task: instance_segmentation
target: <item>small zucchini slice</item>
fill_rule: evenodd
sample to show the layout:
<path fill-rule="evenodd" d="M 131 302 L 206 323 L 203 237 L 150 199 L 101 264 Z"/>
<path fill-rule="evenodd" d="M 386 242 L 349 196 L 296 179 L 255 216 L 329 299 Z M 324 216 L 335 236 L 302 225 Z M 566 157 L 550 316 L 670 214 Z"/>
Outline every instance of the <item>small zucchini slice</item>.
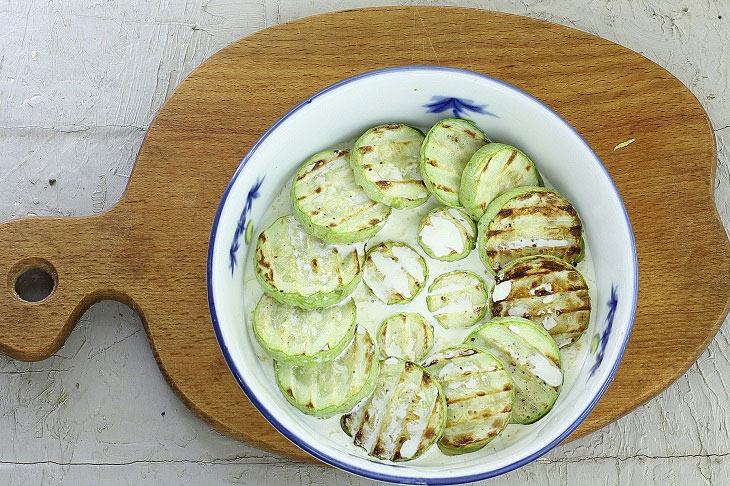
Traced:
<path fill-rule="evenodd" d="M 418 313 L 399 313 L 387 318 L 379 325 L 376 336 L 381 356 L 385 358 L 392 356 L 413 361 L 419 361 L 428 354 L 434 344 L 433 327 Z"/>
<path fill-rule="evenodd" d="M 581 260 L 583 256 L 582 224 L 575 209 L 566 199 L 553 190 L 537 187 L 519 187 L 509 191 L 492 201 L 478 225 L 477 247 L 481 261 L 489 271 L 495 272 L 511 261 L 521 257 L 538 254 L 552 255 L 574 264 Z"/>
<path fill-rule="evenodd" d="M 534 255 L 515 260 L 502 269 L 496 278 L 496 285 L 492 293 L 492 316 L 515 316 L 524 317 L 542 325 L 561 347 L 577 341 L 588 326 L 590 318 L 591 304 L 587 285 L 583 277 L 575 267 L 556 257 L 544 255 Z"/>
<path fill-rule="evenodd" d="M 453 207 L 460 206 L 459 193 L 462 176 L 465 167 L 475 152 L 489 142 L 487 136 L 470 121 L 456 118 L 449 118 L 440 121 L 433 126 L 426 136 L 421 147 L 420 158 L 420 168 L 423 179 L 429 191 L 445 205 Z"/>
<path fill-rule="evenodd" d="M 376 346 L 370 335 L 364 327 L 358 326 L 357 331 L 347 347 L 333 360 L 312 365 L 298 366 L 276 361 L 274 365 L 277 383 L 285 398 L 294 406 L 306 414 L 326 418 L 349 411 L 359 402 L 373 391 L 378 375 L 379 363 Z"/>
<path fill-rule="evenodd" d="M 357 182 L 371 199 L 398 209 L 414 208 L 424 203 L 430 195 L 422 179 L 419 168 L 419 156 L 421 144 L 424 138 L 420 130 L 400 124 L 388 124 L 375 127 L 367 131 L 356 141 L 350 157 L 350 162 Z"/>
<path fill-rule="evenodd" d="M 429 293 L 425 299 L 429 310 L 440 324 L 446 328 L 459 327 L 468 327 L 479 321 L 486 313 L 489 304 L 488 293 L 485 283 L 479 276 L 472 272 L 459 270 L 443 274 L 437 277 L 428 289 Z"/>
<path fill-rule="evenodd" d="M 400 242 L 390 242 L 382 243 L 368 250 L 364 265 L 363 280 L 376 297 L 387 304 L 401 304 L 409 302 L 420 292 L 425 283 L 428 276 L 428 271 L 426 263 L 422 256 L 407 244 Z"/>
<path fill-rule="evenodd" d="M 453 261 L 460 260 L 468 256 L 475 244 L 476 230 L 476 225 L 468 215 L 458 208 L 440 207 L 429 212 L 422 220 L 419 227 L 418 238 L 419 245 L 430 257 L 442 261 Z"/>
<path fill-rule="evenodd" d="M 379 376 L 373 394 L 359 407 L 342 417 L 341 424 L 344 431 L 353 438 L 354 444 L 364 449 L 370 456 L 393 461 L 405 461 L 417 458 L 439 439 L 443 432 L 446 420 L 446 402 L 440 385 L 424 368 L 413 362 L 394 357 L 390 357 L 381 362 Z"/>
<path fill-rule="evenodd" d="M 300 308 L 280 303 L 268 295 L 263 295 L 255 309 L 253 319 L 253 328 L 256 339 L 269 356 L 278 361 L 299 365 L 306 365 L 330 360 L 338 356 L 351 340 L 356 328 L 356 307 L 351 298 L 343 304 L 329 307 L 324 309 L 304 310 Z"/>
<path fill-rule="evenodd" d="M 511 423 L 528 424 L 535 422 L 549 412 L 561 391 L 563 379 L 561 356 L 557 346 L 548 333 L 541 327 L 524 318 L 514 317 L 493 319 L 477 329 L 467 337 L 464 344 L 479 346 L 490 352 L 502 362 L 511 375 L 515 388 L 515 401 Z"/>
<path fill-rule="evenodd" d="M 330 244 L 348 244 L 367 240 L 375 234 L 384 226 L 391 211 L 390 207 L 370 199 L 356 182 L 349 162 L 350 150 L 330 150 L 315 154 L 302 165 L 295 177 L 291 192 L 293 215 L 308 233 Z"/>
<path fill-rule="evenodd" d="M 447 417 L 445 430 L 437 446 L 447 455 L 467 453 L 480 449 L 502 432 L 509 423 L 515 397 L 514 387 L 509 373 L 498 359 L 490 353 L 476 346 L 459 345 L 445 349 L 428 358 L 424 363 L 424 367 L 435 377 L 442 387 L 447 405 Z"/>
<path fill-rule="evenodd" d="M 522 152 L 511 146 L 498 143 L 491 143 L 477 150 L 464 168 L 459 191 L 459 202 L 475 220 L 479 220 L 492 200 L 510 189 L 521 186 L 543 186 L 542 178 L 531 160 Z"/>
<path fill-rule="evenodd" d="M 349 252 L 345 249 L 326 245 L 320 240 L 306 233 L 298 222 L 291 216 L 284 216 L 275 221 L 259 235 L 254 255 L 256 275 L 265 292 L 281 303 L 297 306 L 306 309 L 324 307 L 338 303 L 353 291 L 360 281 L 364 256 L 358 248 L 352 247 Z"/>

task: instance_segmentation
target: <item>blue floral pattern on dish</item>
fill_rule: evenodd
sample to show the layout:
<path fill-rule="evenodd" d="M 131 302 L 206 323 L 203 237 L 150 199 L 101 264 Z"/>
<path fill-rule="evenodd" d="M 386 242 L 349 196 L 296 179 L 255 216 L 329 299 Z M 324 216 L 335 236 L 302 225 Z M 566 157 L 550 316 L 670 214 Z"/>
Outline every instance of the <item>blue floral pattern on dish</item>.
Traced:
<path fill-rule="evenodd" d="M 464 99 L 455 97 L 437 96 L 433 96 L 430 103 L 423 105 L 424 108 L 428 108 L 428 113 L 441 113 L 445 111 L 451 110 L 454 118 L 461 118 L 461 114 L 467 112 L 472 112 L 486 115 L 498 118 L 497 115 L 487 111 L 485 109 L 488 105 L 479 105 L 469 99 Z"/>
<path fill-rule="evenodd" d="M 617 288 L 615 284 L 612 283 L 610 300 L 607 303 L 608 309 L 608 313 L 605 320 L 606 326 L 602 333 L 595 335 L 591 346 L 591 351 L 594 352 L 598 351 L 596 355 L 596 360 L 590 370 L 591 377 L 599 368 L 605 356 L 605 352 L 612 329 L 618 303 L 617 292 Z"/>
<path fill-rule="evenodd" d="M 247 224 L 248 217 L 253 205 L 253 201 L 260 196 L 259 190 L 265 177 L 257 178 L 253 186 L 249 189 L 244 207 L 238 221 L 231 246 L 229 250 L 229 265 L 233 277 L 235 268 L 237 264 L 237 253 L 240 247 L 240 237 L 246 233 L 245 243 L 248 244 L 250 240 L 249 234 L 251 222 L 249 220 Z"/>

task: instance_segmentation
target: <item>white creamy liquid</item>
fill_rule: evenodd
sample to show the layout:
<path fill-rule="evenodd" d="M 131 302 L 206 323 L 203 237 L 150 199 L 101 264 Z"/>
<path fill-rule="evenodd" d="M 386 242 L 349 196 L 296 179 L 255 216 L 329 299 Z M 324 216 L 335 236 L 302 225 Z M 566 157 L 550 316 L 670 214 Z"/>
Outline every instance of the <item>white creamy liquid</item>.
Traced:
<path fill-rule="evenodd" d="M 451 221 L 438 216 L 431 216 L 429 219 L 429 224 L 425 224 L 421 233 L 421 238 L 425 245 L 430 248 L 434 255 L 438 257 L 443 257 L 451 254 L 452 250 L 460 255 L 464 250 L 464 243 L 459 228 Z"/>
<path fill-rule="evenodd" d="M 425 299 L 430 285 L 441 274 L 457 270 L 468 270 L 482 277 L 490 291 L 494 286 L 494 279 L 486 270 L 480 260 L 475 247 L 465 259 L 453 262 L 443 262 L 430 258 L 419 246 L 417 236 L 420 220 L 431 210 L 442 205 L 434 196 L 416 209 L 402 210 L 394 209 L 383 229 L 367 242 L 366 248 L 370 248 L 384 241 L 400 241 L 408 244 L 425 259 L 428 269 L 428 277 L 422 290 L 410 303 L 386 305 L 371 293 L 363 281 L 351 295 L 357 306 L 357 323 L 367 328 L 374 340 L 379 323 L 396 313 L 409 312 L 421 314 L 434 328 L 434 341 L 433 352 L 462 342 L 468 334 L 489 319 L 489 315 L 472 327 L 444 329 L 428 310 Z M 477 452 L 455 456 L 444 455 L 435 444 L 419 458 L 408 462 L 413 465 L 453 465 L 472 460 L 479 456 L 485 456 L 504 447 L 528 433 L 531 426 L 527 425 L 509 424 L 503 432 L 486 446 Z M 244 285 L 244 300 L 246 323 L 250 337 L 264 371 L 271 381 L 272 387 L 276 387 L 273 371 L 272 361 L 258 345 L 254 336 L 252 326 L 253 311 L 263 292 L 255 277 L 252 251 L 245 258 Z M 320 419 L 296 412 L 305 424 L 334 441 L 338 447 L 360 457 L 368 457 L 366 452 L 352 443 L 352 439 L 340 429 L 340 414 L 328 419 Z M 585 359 L 593 324 L 577 342 L 561 350 L 564 371 L 562 395 L 566 395 L 573 385 L 581 365 Z M 256 224 L 253 242 L 257 241 L 258 234 L 280 216 L 291 214 L 290 199 L 291 183 L 287 183 L 272 203 L 270 209 Z M 594 270 L 589 248 L 586 243 L 584 260 L 576 266 L 588 284 L 591 301 L 596 305 Z M 551 374 L 550 379 L 558 380 L 553 370 L 547 370 L 541 366 L 540 372 Z M 591 316 L 591 324 L 594 319 L 595 311 Z M 415 272 L 415 266 L 407 270 Z"/>

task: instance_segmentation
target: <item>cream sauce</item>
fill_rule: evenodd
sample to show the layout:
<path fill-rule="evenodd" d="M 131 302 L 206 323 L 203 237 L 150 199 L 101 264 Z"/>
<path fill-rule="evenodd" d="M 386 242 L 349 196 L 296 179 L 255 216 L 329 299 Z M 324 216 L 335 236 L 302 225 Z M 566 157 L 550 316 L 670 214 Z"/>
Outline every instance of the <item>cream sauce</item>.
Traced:
<path fill-rule="evenodd" d="M 464 242 L 462 238 L 461 232 L 457 226 L 453 221 L 435 215 L 428 218 L 423 227 L 420 234 L 422 243 L 429 248 L 436 257 L 444 257 L 449 255 L 453 252 L 460 255 L 464 250 Z"/>
<path fill-rule="evenodd" d="M 432 196 L 422 206 L 408 210 L 394 210 L 381 231 L 368 241 L 366 247 L 370 248 L 384 241 L 399 241 L 409 244 L 425 259 L 429 273 L 423 289 L 409 304 L 385 305 L 362 282 L 351 295 L 357 306 L 357 322 L 375 336 L 379 324 L 386 318 L 400 312 L 412 312 L 421 314 L 434 328 L 434 352 L 463 342 L 470 332 L 487 320 L 488 316 L 473 327 L 445 329 L 436 321 L 428 310 L 425 299 L 428 287 L 441 274 L 456 270 L 467 270 L 478 274 L 485 282 L 488 288 L 494 287 L 494 278 L 483 266 L 475 249 L 464 259 L 453 262 L 443 262 L 430 258 L 421 250 L 417 240 L 418 227 L 421 220 L 428 212 L 443 205 Z M 502 433 L 481 450 L 460 456 L 446 456 L 434 445 L 418 458 L 408 464 L 428 466 L 452 465 L 471 460 L 476 456 L 485 456 L 519 440 L 531 430 L 529 425 L 509 424 Z M 254 337 L 252 327 L 252 313 L 263 292 L 255 277 L 252 251 L 247 255 L 244 276 L 244 306 L 247 326 L 263 372 L 271 379 L 272 387 L 276 387 L 273 371 L 272 361 L 258 345 Z M 574 383 L 587 354 L 595 326 L 593 312 L 590 326 L 577 342 L 561 350 L 563 369 L 563 395 L 567 393 Z M 320 419 L 300 414 L 301 420 L 311 429 L 335 442 L 342 449 L 360 457 L 368 457 L 366 452 L 353 444 L 352 439 L 340 429 L 340 415 L 327 419 Z M 290 183 L 284 186 L 267 213 L 256 224 L 255 237 L 278 217 L 290 213 Z M 591 300 L 596 306 L 595 280 L 590 248 L 586 241 L 585 258 L 577 266 L 587 283 Z"/>
<path fill-rule="evenodd" d="M 563 376 L 561 370 L 550 362 L 546 357 L 541 354 L 535 353 L 527 358 L 528 363 L 531 365 L 533 374 L 544 381 L 547 385 L 555 387 L 562 384 Z"/>

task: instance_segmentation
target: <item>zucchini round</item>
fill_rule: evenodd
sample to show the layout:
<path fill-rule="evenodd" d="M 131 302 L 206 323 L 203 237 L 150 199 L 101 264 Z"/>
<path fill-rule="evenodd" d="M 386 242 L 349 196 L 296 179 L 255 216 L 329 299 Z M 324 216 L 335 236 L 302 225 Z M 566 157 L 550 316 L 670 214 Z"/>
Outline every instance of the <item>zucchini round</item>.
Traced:
<path fill-rule="evenodd" d="M 582 223 L 576 211 L 568 201 L 554 190 L 538 187 L 518 187 L 507 192 L 493 200 L 478 225 L 477 247 L 481 261 L 489 271 L 495 272 L 514 259 L 535 254 L 552 255 L 574 264 L 581 260 L 583 255 Z"/>
<path fill-rule="evenodd" d="M 420 361 L 431 349 L 434 343 L 433 328 L 419 313 L 400 313 L 389 317 L 382 321 L 377 330 L 376 337 L 381 356 L 386 357 L 392 356 L 413 361 Z"/>
<path fill-rule="evenodd" d="M 449 118 L 440 121 L 433 126 L 426 136 L 421 147 L 420 156 L 420 168 L 424 183 L 430 192 L 445 205 L 454 207 L 460 205 L 459 198 L 459 193 L 463 169 L 476 151 L 489 142 L 487 136 L 471 121 L 455 118 Z"/>
<path fill-rule="evenodd" d="M 269 356 L 278 361 L 290 363 L 294 365 L 303 365 L 327 361 L 336 358 L 352 339 L 356 326 L 356 305 L 351 299 L 344 304 L 332 306 L 324 309 L 307 310 L 280 303 L 268 295 L 263 295 L 255 308 L 253 318 L 253 328 L 256 339 Z"/>
<path fill-rule="evenodd" d="M 446 328 L 459 327 L 468 327 L 476 323 L 486 314 L 489 303 L 487 288 L 483 280 L 473 272 L 460 270 L 443 274 L 437 277 L 429 287 L 426 302 L 429 310 L 437 321 Z"/>
<path fill-rule="evenodd" d="M 277 383 L 282 393 L 291 404 L 306 414 L 327 418 L 350 410 L 359 402 L 374 390 L 379 368 L 376 346 L 370 335 L 364 327 L 358 326 L 357 331 L 347 347 L 333 360 L 311 365 L 298 366 L 275 361 L 274 365 Z"/>
<path fill-rule="evenodd" d="M 421 144 L 424 138 L 420 130 L 400 124 L 388 124 L 375 127 L 367 131 L 356 141 L 350 157 L 350 161 L 356 181 L 370 198 L 397 209 L 414 208 L 424 203 L 430 195 L 422 179 L 419 168 L 419 156 Z"/>
<path fill-rule="evenodd" d="M 511 375 L 515 389 L 515 400 L 511 423 L 529 424 L 538 420 L 550 411 L 560 392 L 563 381 L 561 355 L 555 342 L 545 330 L 528 320 L 517 317 L 493 319 L 477 329 L 466 338 L 465 344 L 479 346 L 490 352 L 502 362 Z"/>
<path fill-rule="evenodd" d="M 500 361 L 490 353 L 478 347 L 461 345 L 448 348 L 437 353 L 424 362 L 424 366 L 438 381 L 442 387 L 447 405 L 447 417 L 445 430 L 437 446 L 447 455 L 467 453 L 480 449 L 502 432 L 509 423 L 515 397 L 514 387 L 509 373 Z"/>
<path fill-rule="evenodd" d="M 284 216 L 275 221 L 259 235 L 254 255 L 256 276 L 265 292 L 281 303 L 297 306 L 306 309 L 324 307 L 338 303 L 353 291 L 360 281 L 364 256 L 358 248 L 352 247 L 348 253 L 341 248 L 326 245 L 320 240 L 306 233 L 298 222 L 291 216 Z"/>
<path fill-rule="evenodd" d="M 315 154 L 303 164 L 296 174 L 292 187 L 291 196 L 293 215 L 308 233 L 330 244 L 347 244 L 364 241 L 376 234 L 385 224 L 392 209 L 381 203 L 371 200 L 355 180 L 349 161 L 350 150 L 330 150 Z"/>
<path fill-rule="evenodd" d="M 468 256 L 475 244 L 476 230 L 476 225 L 469 216 L 458 208 L 441 207 L 430 211 L 422 220 L 419 227 L 418 238 L 419 245 L 430 257 L 442 261 L 453 261 L 460 260 Z"/>
<path fill-rule="evenodd" d="M 496 278 L 496 285 L 492 293 L 492 316 L 515 316 L 524 317 L 542 325 L 557 343 L 569 344 L 578 340 L 589 324 L 591 305 L 588 288 L 584 278 L 576 268 L 561 259 L 545 255 L 534 255 L 515 260 L 503 268 Z"/>
<path fill-rule="evenodd" d="M 393 461 L 405 461 L 417 458 L 431 446 L 441 438 L 446 422 L 446 402 L 440 385 L 424 368 L 413 362 L 390 357 L 381 362 L 380 371 L 375 389 L 371 396 L 359 407 L 342 417 L 341 424 L 344 431 L 353 438 L 354 444 L 366 450 L 370 456 Z"/>
<path fill-rule="evenodd" d="M 490 143 L 476 151 L 465 167 L 463 173 L 459 190 L 459 201 L 464 208 L 475 220 L 479 220 L 492 200 L 510 189 L 520 186 L 543 186 L 542 178 L 531 160 L 523 153 L 517 149 L 508 145 L 497 143 Z"/>
<path fill-rule="evenodd" d="M 376 297 L 387 304 L 400 304 L 410 302 L 421 290 L 425 283 L 428 276 L 428 269 L 425 261 L 422 256 L 407 244 L 400 242 L 384 242 L 368 250 L 364 265 L 363 280 Z"/>

